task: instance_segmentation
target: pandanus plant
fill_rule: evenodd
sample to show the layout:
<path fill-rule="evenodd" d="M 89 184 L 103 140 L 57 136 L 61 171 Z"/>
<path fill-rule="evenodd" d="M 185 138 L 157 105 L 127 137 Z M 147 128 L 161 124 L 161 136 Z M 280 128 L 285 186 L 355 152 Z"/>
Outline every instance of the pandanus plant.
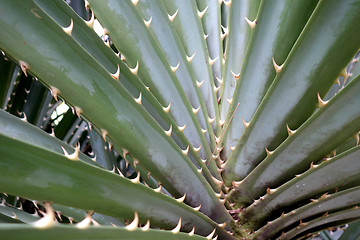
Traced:
<path fill-rule="evenodd" d="M 329 227 L 343 226 L 360 218 L 360 152 L 359 141 L 360 119 L 360 65 L 356 55 L 360 47 L 360 0 L 201 0 L 127 1 L 117 0 L 89 1 L 84 4 L 91 17 L 85 21 L 62 0 L 0 0 L 0 6 L 1 92 L 0 131 L 0 189 L 2 201 L 0 208 L 0 237 L 6 239 L 290 239 L 302 239 Z M 66 103 L 69 110 L 56 119 L 51 115 Z M 103 27 L 102 39 L 96 34 L 93 27 L 95 18 Z M 55 130 L 51 135 L 41 129 L 51 131 L 51 123 Z M 24 202 L 32 206 L 25 211 Z"/>

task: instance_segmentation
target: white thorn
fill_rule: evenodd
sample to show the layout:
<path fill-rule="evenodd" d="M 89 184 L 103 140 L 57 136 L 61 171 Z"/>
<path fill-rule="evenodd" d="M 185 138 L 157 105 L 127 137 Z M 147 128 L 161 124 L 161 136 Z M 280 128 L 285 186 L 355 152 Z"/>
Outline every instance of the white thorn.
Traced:
<path fill-rule="evenodd" d="M 47 212 L 42 214 L 45 216 L 33 223 L 33 225 L 37 228 L 47 228 L 52 227 L 55 223 L 55 214 L 53 208 L 52 208 L 50 203 L 46 202 L 45 204 L 44 202 L 44 207 L 46 211 Z"/>
<path fill-rule="evenodd" d="M 229 29 L 221 25 L 221 29 L 223 30 L 225 35 L 227 35 L 229 33 Z"/>
<path fill-rule="evenodd" d="M 22 112 L 23 116 L 23 118 L 21 118 L 22 121 L 27 122 L 27 118 L 25 112 Z"/>
<path fill-rule="evenodd" d="M 208 34 L 204 34 L 204 39 L 206 40 L 208 38 Z"/>
<path fill-rule="evenodd" d="M 163 107 L 164 112 L 169 113 L 170 108 L 171 106 L 171 102 L 168 103 L 170 104 L 166 107 Z"/>
<path fill-rule="evenodd" d="M 70 160 L 71 160 L 75 161 L 80 159 L 78 157 L 80 149 L 80 144 L 77 144 L 75 148 L 75 150 L 72 154 L 68 154 L 68 152 L 61 146 L 60 146 L 62 149 L 64 153 L 65 157 L 66 157 Z"/>
<path fill-rule="evenodd" d="M 27 78 L 27 71 L 30 67 L 29 68 L 29 64 L 24 61 L 20 60 L 19 63 L 22 71 Z"/>
<path fill-rule="evenodd" d="M 212 59 L 209 57 L 209 63 L 211 67 L 216 61 L 217 61 L 219 57 L 214 57 L 216 58 Z"/>
<path fill-rule="evenodd" d="M 144 22 L 147 28 L 148 27 L 149 28 L 152 21 L 152 15 L 148 21 L 144 20 Z"/>
<path fill-rule="evenodd" d="M 133 231 L 137 229 L 138 227 L 139 219 L 138 214 L 135 210 L 134 215 L 134 219 L 130 224 L 125 227 L 128 231 Z"/>
<path fill-rule="evenodd" d="M 319 94 L 319 91 L 317 94 L 318 101 L 318 105 L 320 109 L 321 108 L 325 106 L 327 106 L 325 105 L 329 102 L 327 101 L 323 101 Z"/>
<path fill-rule="evenodd" d="M 79 119 L 80 118 L 81 118 L 80 114 L 82 114 L 82 109 L 79 107 L 75 106 L 74 108 L 75 112 Z"/>
<path fill-rule="evenodd" d="M 170 65 L 172 72 L 174 72 L 175 73 L 179 67 L 180 63 L 180 60 L 177 65 L 174 67 Z"/>
<path fill-rule="evenodd" d="M 108 131 L 104 129 L 101 129 L 103 139 L 106 143 L 106 136 L 108 135 Z"/>
<path fill-rule="evenodd" d="M 203 11 L 199 11 L 198 9 L 198 14 L 199 18 L 202 18 L 208 9 L 208 6 L 206 6 L 206 7 Z"/>
<path fill-rule="evenodd" d="M 291 130 L 289 126 L 288 125 L 287 123 L 286 126 L 288 133 L 289 136 L 293 136 L 296 132 L 296 130 Z"/>
<path fill-rule="evenodd" d="M 56 88 L 52 86 L 50 87 L 50 91 L 55 100 L 58 101 L 58 98 L 57 97 L 60 92 L 59 89 Z"/>
<path fill-rule="evenodd" d="M 197 170 L 201 175 L 202 171 L 202 168 L 198 169 Z"/>
<path fill-rule="evenodd" d="M 142 98 L 142 94 L 141 91 L 138 98 L 134 98 L 136 103 L 141 104 Z"/>
<path fill-rule="evenodd" d="M 173 22 L 175 18 L 178 13 L 178 8 L 173 15 L 169 15 L 168 13 L 168 17 L 171 22 Z"/>
<path fill-rule="evenodd" d="M 184 202 L 184 201 L 186 197 L 186 192 L 183 196 L 175 200 L 180 203 Z"/>
<path fill-rule="evenodd" d="M 199 211 L 200 210 L 202 205 L 201 204 L 197 207 L 192 208 L 195 210 L 193 211 Z"/>
<path fill-rule="evenodd" d="M 240 72 L 239 74 L 235 74 L 231 69 L 231 74 L 233 75 L 236 80 L 238 80 L 240 77 Z"/>
<path fill-rule="evenodd" d="M 131 1 L 135 7 L 136 5 L 137 7 L 137 5 L 139 1 L 140 0 L 131 0 Z"/>
<path fill-rule="evenodd" d="M 201 129 L 202 133 L 206 133 L 207 131 L 207 129 Z"/>
<path fill-rule="evenodd" d="M 120 75 L 120 68 L 118 63 L 117 67 L 117 71 L 113 74 L 110 75 L 115 79 L 118 80 Z"/>
<path fill-rule="evenodd" d="M 76 227 L 79 229 L 85 229 L 89 227 L 91 223 L 92 220 L 91 215 L 89 212 L 84 219 L 80 222 L 76 224 Z"/>
<path fill-rule="evenodd" d="M 229 146 L 232 152 L 233 151 L 236 149 L 236 145 L 234 146 L 230 146 L 229 144 Z"/>
<path fill-rule="evenodd" d="M 135 75 L 137 75 L 139 67 L 139 62 L 137 61 L 136 66 L 134 68 L 130 68 L 129 66 L 130 71 Z"/>
<path fill-rule="evenodd" d="M 166 131 L 165 129 L 165 133 L 167 136 L 171 136 L 172 130 L 172 125 L 170 124 L 169 130 Z"/>
<path fill-rule="evenodd" d="M 248 128 L 250 126 L 250 122 L 246 122 L 242 117 L 242 121 L 245 128 Z"/>
<path fill-rule="evenodd" d="M 161 191 L 161 187 L 162 189 L 161 184 L 158 188 L 154 189 L 153 190 L 158 193 L 162 192 Z"/>
<path fill-rule="evenodd" d="M 232 98 L 230 99 L 226 97 L 227 102 L 230 104 L 232 103 Z"/>
<path fill-rule="evenodd" d="M 231 6 L 231 0 L 225 1 L 226 0 L 222 1 L 224 2 L 224 4 L 230 8 Z"/>
<path fill-rule="evenodd" d="M 146 224 L 140 229 L 143 231 L 148 231 L 150 227 L 150 220 L 147 220 Z"/>
<path fill-rule="evenodd" d="M 284 64 L 280 65 L 281 66 L 277 65 L 277 64 L 274 59 L 273 57 L 272 59 L 273 65 L 275 69 L 276 73 L 278 73 L 282 71 Z"/>
<path fill-rule="evenodd" d="M 195 51 L 192 56 L 188 57 L 190 56 L 186 56 L 188 62 L 191 63 L 196 53 Z"/>
<path fill-rule="evenodd" d="M 211 239 L 215 233 L 216 229 L 215 229 L 205 238 L 210 239 Z"/>
<path fill-rule="evenodd" d="M 203 85 L 204 81 L 203 79 L 201 82 L 196 81 L 196 83 L 199 88 Z"/>
<path fill-rule="evenodd" d="M 181 226 L 181 221 L 182 223 L 181 216 L 179 220 L 179 221 L 175 228 L 172 230 L 172 234 L 173 232 L 175 234 L 180 232 Z"/>
<path fill-rule="evenodd" d="M 188 234 L 189 236 L 193 236 L 195 231 L 195 227 L 193 227 L 193 228 Z"/>
<path fill-rule="evenodd" d="M 216 87 L 215 85 L 214 87 L 214 92 L 217 93 L 219 91 L 220 87 L 221 86 Z"/>
<path fill-rule="evenodd" d="M 92 12 L 91 19 L 89 21 L 85 21 L 85 22 L 92 30 L 94 23 L 95 17 L 94 16 L 94 12 Z"/>
<path fill-rule="evenodd" d="M 246 16 L 244 17 L 246 21 L 249 25 L 252 30 L 256 25 L 257 23 L 256 19 L 253 21 L 249 20 Z"/>
<path fill-rule="evenodd" d="M 223 80 L 217 77 L 216 78 L 220 85 L 222 85 L 223 81 Z"/>
<path fill-rule="evenodd" d="M 195 109 L 196 108 L 192 108 L 192 112 L 195 114 L 197 114 L 199 111 L 201 107 L 201 105 L 199 105 L 199 107 Z"/>
<path fill-rule="evenodd" d="M 200 150 L 202 146 L 201 144 L 198 148 L 194 147 L 194 151 L 198 153 Z"/>
<path fill-rule="evenodd" d="M 186 122 L 182 127 L 178 126 L 178 129 L 182 132 L 183 132 L 186 126 Z"/>
<path fill-rule="evenodd" d="M 216 118 L 216 116 L 213 118 L 208 117 L 208 120 L 211 125 L 215 120 Z"/>
<path fill-rule="evenodd" d="M 185 155 L 187 155 L 189 150 L 189 144 L 185 150 L 182 150 L 182 153 Z"/>
<path fill-rule="evenodd" d="M 225 120 L 220 120 L 219 122 L 220 126 L 223 126 L 225 122 Z"/>
<path fill-rule="evenodd" d="M 68 34 L 69 35 L 71 35 L 73 28 L 73 19 L 71 19 L 71 22 L 69 26 L 67 27 L 63 27 L 64 32 Z"/>
<path fill-rule="evenodd" d="M 272 155 L 274 151 L 269 151 L 265 146 L 265 150 L 267 155 L 268 156 Z"/>
<path fill-rule="evenodd" d="M 140 183 L 140 172 L 138 172 L 136 177 L 134 179 L 130 179 L 131 181 L 132 182 L 136 184 Z M 134 164 L 135 166 L 135 162 L 134 160 Z"/>

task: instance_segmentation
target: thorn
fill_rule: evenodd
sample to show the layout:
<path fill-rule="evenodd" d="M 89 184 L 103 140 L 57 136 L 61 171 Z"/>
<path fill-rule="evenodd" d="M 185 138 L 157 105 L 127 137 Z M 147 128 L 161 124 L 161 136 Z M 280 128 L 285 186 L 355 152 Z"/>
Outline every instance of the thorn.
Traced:
<path fill-rule="evenodd" d="M 179 131 L 183 132 L 186 126 L 186 122 L 182 127 L 178 126 Z"/>
<path fill-rule="evenodd" d="M 136 177 L 134 179 L 130 179 L 131 181 L 132 182 L 136 184 L 140 183 L 140 173 L 138 172 Z M 135 167 L 136 169 L 135 160 L 134 162 Z"/>
<path fill-rule="evenodd" d="M 120 68 L 118 63 L 117 67 L 117 71 L 113 74 L 110 75 L 115 79 L 118 80 L 120 75 Z"/>
<path fill-rule="evenodd" d="M 220 120 L 219 123 L 222 128 L 223 124 L 224 126 L 225 120 Z"/>
<path fill-rule="evenodd" d="M 277 74 L 281 72 L 283 68 L 284 64 L 280 65 L 281 66 L 277 65 L 277 64 L 274 59 L 273 57 L 272 59 L 273 65 Z"/>
<path fill-rule="evenodd" d="M 168 136 L 171 136 L 172 130 L 172 126 L 170 123 L 170 127 L 168 131 L 165 130 L 165 134 Z"/>
<path fill-rule="evenodd" d="M 359 133 L 358 133 L 357 134 L 356 133 L 354 137 L 356 140 L 356 146 L 359 145 Z"/>
<path fill-rule="evenodd" d="M 214 57 L 216 58 L 212 59 L 209 57 L 209 63 L 211 67 L 216 61 L 217 61 L 219 57 Z"/>
<path fill-rule="evenodd" d="M 101 129 L 103 139 L 106 143 L 106 136 L 108 135 L 108 131 L 104 129 Z"/>
<path fill-rule="evenodd" d="M 222 25 L 221 26 L 222 31 L 223 29 L 224 35 L 227 35 L 229 33 L 229 29 L 225 27 Z"/>
<path fill-rule="evenodd" d="M 175 200 L 180 203 L 184 202 L 184 201 L 186 197 L 186 192 L 183 196 Z"/>
<path fill-rule="evenodd" d="M 76 107 L 75 105 L 74 110 L 75 108 L 75 112 L 79 119 L 80 117 L 81 119 L 80 113 L 81 115 L 83 111 L 82 110 L 80 107 Z"/>
<path fill-rule="evenodd" d="M 146 225 L 142 227 L 141 230 L 144 231 L 148 231 L 150 227 L 150 220 L 147 220 L 146 224 L 144 224 Z"/>
<path fill-rule="evenodd" d="M 193 236 L 195 231 L 195 227 L 193 227 L 193 228 L 188 234 L 189 236 Z"/>
<path fill-rule="evenodd" d="M 141 105 L 142 95 L 141 91 L 138 98 L 134 98 L 136 103 L 137 103 Z"/>
<path fill-rule="evenodd" d="M 219 90 L 221 86 L 216 87 L 215 85 L 214 88 L 213 88 L 215 93 L 217 93 Z"/>
<path fill-rule="evenodd" d="M 124 61 L 126 60 L 126 57 L 123 55 L 121 55 L 120 58 L 123 62 Z"/>
<path fill-rule="evenodd" d="M 226 228 L 225 227 L 227 223 L 225 222 L 221 224 L 218 224 L 218 227 L 222 228 Z"/>
<path fill-rule="evenodd" d="M 234 146 L 230 146 L 229 144 L 230 149 L 233 151 L 235 151 L 236 147 L 236 145 Z"/>
<path fill-rule="evenodd" d="M 274 194 L 273 193 L 277 190 L 274 189 L 267 188 L 266 190 L 268 195 Z"/>
<path fill-rule="evenodd" d="M 69 26 L 64 28 L 63 26 L 63 28 L 64 32 L 71 36 L 71 35 L 73 28 L 73 20 L 71 17 L 71 22 Z"/>
<path fill-rule="evenodd" d="M 200 19 L 202 18 L 208 9 L 208 6 L 206 6 L 206 7 L 203 11 L 199 11 L 198 9 L 198 15 Z"/>
<path fill-rule="evenodd" d="M 288 125 L 287 123 L 286 126 L 288 133 L 289 136 L 293 136 L 296 132 L 296 130 L 291 130 Z"/>
<path fill-rule="evenodd" d="M 207 161 L 206 159 L 201 159 L 201 160 L 205 165 Z"/>
<path fill-rule="evenodd" d="M 174 67 L 170 65 L 172 72 L 174 72 L 175 73 L 179 67 L 180 63 L 180 60 L 177 65 Z"/>
<path fill-rule="evenodd" d="M 200 210 L 202 205 L 201 204 L 197 207 L 192 208 L 195 210 L 193 211 L 199 211 Z"/>
<path fill-rule="evenodd" d="M 315 165 L 312 161 L 310 164 L 310 169 L 313 169 L 318 167 L 320 165 Z"/>
<path fill-rule="evenodd" d="M 149 28 L 152 21 L 152 15 L 148 21 L 144 20 L 144 22 L 147 28 L 148 27 Z"/>
<path fill-rule="evenodd" d="M 79 229 L 85 229 L 89 227 L 91 223 L 92 220 L 91 215 L 92 215 L 91 213 L 87 213 L 86 217 L 80 222 L 76 224 L 76 227 Z"/>
<path fill-rule="evenodd" d="M 159 187 L 155 189 L 153 189 L 155 192 L 160 193 L 161 192 L 161 188 L 162 188 L 160 184 Z"/>
<path fill-rule="evenodd" d="M 51 133 L 49 135 L 53 137 L 56 137 L 54 132 L 54 128 L 51 128 Z"/>
<path fill-rule="evenodd" d="M 204 82 L 204 80 L 201 82 L 196 81 L 197 86 L 200 88 Z"/>
<path fill-rule="evenodd" d="M 171 107 L 171 103 L 170 101 L 167 107 L 163 107 L 164 112 L 169 113 L 170 107 Z"/>
<path fill-rule="evenodd" d="M 80 159 L 78 157 L 80 149 L 80 144 L 78 143 L 75 148 L 74 152 L 72 154 L 68 154 L 68 152 L 61 146 L 60 146 L 62 149 L 64 153 L 65 157 L 67 157 L 69 160 L 76 161 Z"/>
<path fill-rule="evenodd" d="M 211 125 L 215 120 L 216 118 L 216 116 L 213 118 L 208 117 L 208 120 Z"/>
<path fill-rule="evenodd" d="M 252 30 L 256 25 L 257 23 L 256 18 L 254 21 L 250 21 L 246 16 L 244 17 L 246 21 L 249 25 Z"/>
<path fill-rule="evenodd" d="M 206 40 L 208 38 L 208 34 L 204 34 L 204 39 Z"/>
<path fill-rule="evenodd" d="M 198 109 L 192 108 L 193 113 L 196 115 L 200 109 L 201 107 L 201 105 L 198 106 L 200 107 L 196 108 Z"/>
<path fill-rule="evenodd" d="M 129 66 L 130 71 L 135 75 L 137 75 L 139 67 L 139 62 L 137 61 L 136 66 L 134 68 L 130 68 Z"/>
<path fill-rule="evenodd" d="M 187 61 L 190 63 L 191 63 L 196 53 L 195 51 L 192 56 L 188 57 L 190 56 L 186 56 Z"/>
<path fill-rule="evenodd" d="M 232 98 L 230 99 L 226 97 L 227 102 L 231 105 L 232 101 Z"/>
<path fill-rule="evenodd" d="M 232 75 L 233 75 L 233 76 L 237 81 L 240 77 L 240 72 L 239 74 L 235 74 L 232 70 L 230 70 Z"/>
<path fill-rule="evenodd" d="M 327 101 L 323 101 L 320 96 L 318 91 L 317 95 L 318 101 L 318 107 L 321 108 L 325 106 L 327 106 L 325 105 L 329 102 Z"/>
<path fill-rule="evenodd" d="M 207 131 L 207 129 L 201 129 L 202 133 L 204 133 L 204 135 Z"/>
<path fill-rule="evenodd" d="M 94 16 L 94 12 L 92 12 L 91 19 L 89 21 L 85 21 L 85 22 L 92 30 L 94 23 L 95 17 Z"/>
<path fill-rule="evenodd" d="M 49 202 L 45 202 L 44 205 L 44 207 L 46 211 L 47 212 L 42 214 L 45 216 L 33 223 L 33 225 L 37 228 L 43 228 L 41 229 L 52 227 L 55 223 L 55 215 L 54 211 Z"/>
<path fill-rule="evenodd" d="M 214 237 L 213 240 L 217 240 L 218 236 L 218 235 Z"/>
<path fill-rule="evenodd" d="M 242 121 L 245 128 L 248 128 L 250 126 L 250 122 L 245 122 L 245 121 L 242 117 Z"/>
<path fill-rule="evenodd" d="M 180 232 L 181 226 L 181 221 L 182 223 L 181 218 L 180 216 L 178 224 L 176 226 L 172 231 L 172 233 L 176 234 Z"/>
<path fill-rule="evenodd" d="M 90 5 L 88 1 L 86 0 L 84 2 L 86 10 L 87 9 L 89 9 Z"/>
<path fill-rule="evenodd" d="M 138 214 L 135 210 L 134 215 L 134 219 L 130 224 L 125 227 L 128 231 L 133 231 L 137 229 L 138 228 L 138 224 L 139 220 Z"/>
<path fill-rule="evenodd" d="M 201 175 L 202 171 L 202 168 L 198 169 L 197 170 Z"/>
<path fill-rule="evenodd" d="M 23 116 L 23 118 L 21 118 L 22 121 L 27 122 L 27 118 L 25 112 L 22 112 Z"/>
<path fill-rule="evenodd" d="M 194 147 L 193 147 L 195 152 L 197 152 L 197 154 L 200 150 L 202 146 L 201 144 L 198 148 Z"/>
<path fill-rule="evenodd" d="M 223 205 L 225 203 L 226 199 L 219 199 L 219 200 Z"/>
<path fill-rule="evenodd" d="M 173 22 L 175 18 L 178 13 L 178 8 L 173 15 L 169 15 L 168 13 L 168 17 L 171 22 Z"/>
<path fill-rule="evenodd" d="M 51 94 L 56 101 L 58 101 L 58 98 L 57 97 L 60 92 L 59 89 L 55 88 L 56 87 L 51 86 L 50 89 Z"/>
<path fill-rule="evenodd" d="M 27 71 L 30 67 L 29 68 L 29 64 L 24 61 L 20 60 L 19 63 L 22 71 L 27 78 Z"/>
<path fill-rule="evenodd" d="M 216 230 L 214 227 L 214 230 L 205 238 L 210 239 L 214 236 Z"/>
<path fill-rule="evenodd" d="M 272 155 L 274 151 L 269 151 L 265 146 L 265 149 L 267 156 L 268 157 Z"/>
<path fill-rule="evenodd" d="M 135 7 L 136 5 L 137 7 L 137 5 L 139 1 L 140 0 L 131 0 L 131 1 Z"/>
<path fill-rule="evenodd" d="M 227 0 L 222 1 L 224 2 L 224 4 L 230 8 L 231 6 L 231 2 L 232 4 L 231 0 L 225 1 Z"/>
<path fill-rule="evenodd" d="M 215 183 L 216 184 L 220 186 L 221 186 L 223 182 L 220 180 L 219 180 L 216 178 L 212 176 L 212 178 Z M 220 192 L 220 194 L 221 194 L 221 193 Z"/>
<path fill-rule="evenodd" d="M 189 144 L 185 150 L 182 150 L 182 153 L 185 155 L 187 155 L 189 150 Z"/>
<path fill-rule="evenodd" d="M 219 83 L 221 86 L 223 82 L 223 79 L 221 79 L 217 77 L 216 78 L 216 79 Z"/>

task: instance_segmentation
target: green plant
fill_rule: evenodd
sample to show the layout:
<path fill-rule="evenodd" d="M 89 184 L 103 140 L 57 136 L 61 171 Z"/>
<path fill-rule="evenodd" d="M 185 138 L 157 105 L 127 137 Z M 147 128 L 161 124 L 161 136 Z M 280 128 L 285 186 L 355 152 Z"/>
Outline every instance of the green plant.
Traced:
<path fill-rule="evenodd" d="M 44 128 L 43 116 L 49 116 L 62 98 L 89 127 L 91 145 L 98 157 L 96 163 L 81 152 L 79 144 L 75 149 L 41 130 L 0 110 L 0 191 L 9 195 L 43 202 L 44 217 L 33 224 L 6 224 L 15 220 L 30 223 L 37 217 L 2 203 L 0 233 L 3 238 L 72 239 L 86 238 L 167 239 L 229 239 L 288 239 L 303 238 L 328 227 L 339 226 L 359 219 L 360 187 L 359 135 L 360 125 L 360 67 L 355 56 L 360 47 L 360 0 L 288 1 L 178 1 L 89 1 L 93 15 L 86 23 L 62 1 L 14 1 L 1 0 L 0 5 L 0 47 L 8 57 L 19 63 L 24 79 L 30 74 L 37 77 L 50 90 L 55 101 L 41 85 L 33 87 L 39 92 L 31 103 L 41 103 L 42 108 L 15 102 L 10 106 L 32 113 L 31 123 Z M 83 138 L 82 131 L 67 136 L 76 118 L 68 111 L 55 129 L 55 136 L 72 144 Z M 13 73 L 20 69 L 3 59 L 1 100 L 6 103 L 13 84 Z M 105 28 L 105 32 L 110 38 L 105 43 L 93 32 L 94 15 Z M 125 160 L 139 173 L 129 179 L 121 175 L 121 164 Z M 49 202 L 53 202 L 59 222 L 61 217 L 76 221 L 78 225 L 54 224 L 55 215 Z M 120 225 L 134 219 L 127 227 L 93 226 L 89 224 Z M 85 220 L 79 220 L 80 209 L 88 211 Z M 340 86 L 335 90 L 334 82 Z M 109 150 L 112 145 L 116 152 Z"/>

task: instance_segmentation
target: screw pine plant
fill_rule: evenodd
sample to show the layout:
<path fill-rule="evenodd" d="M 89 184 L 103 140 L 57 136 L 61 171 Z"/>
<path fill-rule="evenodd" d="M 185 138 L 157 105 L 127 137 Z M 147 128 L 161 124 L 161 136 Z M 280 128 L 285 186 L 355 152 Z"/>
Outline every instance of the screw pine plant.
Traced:
<path fill-rule="evenodd" d="M 3 238 L 71 239 L 304 239 L 326 228 L 339 226 L 360 219 L 360 153 L 359 142 L 360 120 L 360 64 L 356 55 L 360 47 L 360 0 L 261 0 L 207 0 L 125 1 L 107 0 L 101 1 L 89 0 L 84 7 L 91 10 L 91 18 L 86 22 L 62 0 L 5 1 L 0 0 L 0 47 L 4 56 L 1 63 L 1 103 L 4 110 L 0 110 L 0 190 L 3 201 L 0 207 L 0 233 Z M 52 114 L 62 101 L 72 108 L 55 120 Z M 95 17 L 105 29 L 101 40 L 93 29 Z M 19 200 L 33 204 L 33 212 L 17 208 Z M 46 129 L 53 120 L 55 129 L 51 135 L 38 128 Z M 8 112 L 22 117 L 22 121 Z"/>

